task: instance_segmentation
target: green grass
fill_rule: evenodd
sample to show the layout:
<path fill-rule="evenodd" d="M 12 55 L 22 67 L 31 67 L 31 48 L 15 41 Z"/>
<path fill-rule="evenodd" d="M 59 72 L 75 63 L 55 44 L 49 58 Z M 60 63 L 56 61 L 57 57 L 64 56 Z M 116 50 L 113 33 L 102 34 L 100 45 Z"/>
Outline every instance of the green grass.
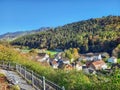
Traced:
<path fill-rule="evenodd" d="M 53 55 L 57 54 L 59 52 L 52 50 L 46 50 L 45 53 Z M 30 49 L 21 49 L 21 52 L 25 53 L 29 53 L 30 51 Z"/>
<path fill-rule="evenodd" d="M 50 50 L 46 50 L 45 53 L 51 53 L 49 54 L 54 55 L 58 53 L 57 51 Z"/>
<path fill-rule="evenodd" d="M 120 57 L 117 62 L 120 63 Z"/>

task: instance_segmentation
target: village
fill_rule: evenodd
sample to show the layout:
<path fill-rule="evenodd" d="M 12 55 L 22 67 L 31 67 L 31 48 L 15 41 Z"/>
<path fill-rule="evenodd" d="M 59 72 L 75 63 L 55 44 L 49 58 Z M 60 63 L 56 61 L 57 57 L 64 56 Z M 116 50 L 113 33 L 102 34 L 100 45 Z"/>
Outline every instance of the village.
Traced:
<path fill-rule="evenodd" d="M 82 71 L 86 74 L 97 74 L 97 72 L 102 70 L 110 72 L 111 71 L 113 67 L 118 66 L 116 67 L 120 68 L 120 64 L 118 64 L 118 60 L 115 56 L 109 57 L 108 58 L 108 54 L 104 53 L 92 53 L 80 54 L 78 58 L 76 59 L 78 60 L 69 60 L 68 58 L 62 57 L 62 52 L 60 52 L 56 54 L 55 55 L 52 59 L 47 53 L 40 53 L 36 56 L 35 57 L 36 61 L 49 65 L 54 69 L 60 69 L 64 70 L 68 72 L 72 70 L 81 71 Z"/>

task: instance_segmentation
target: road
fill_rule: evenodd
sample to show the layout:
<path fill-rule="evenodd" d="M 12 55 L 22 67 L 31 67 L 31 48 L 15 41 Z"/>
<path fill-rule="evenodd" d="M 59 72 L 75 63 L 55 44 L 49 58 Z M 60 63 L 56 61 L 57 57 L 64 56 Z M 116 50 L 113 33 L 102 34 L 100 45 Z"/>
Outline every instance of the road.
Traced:
<path fill-rule="evenodd" d="M 14 78 L 14 83 L 15 83 L 20 86 L 21 90 L 35 90 L 35 88 L 34 88 L 30 85 L 21 77 L 19 77 L 21 76 L 16 73 L 17 72 L 11 71 L 0 69 L 0 72 L 6 75 L 7 78 L 11 78 L 11 76 L 13 80 Z"/>

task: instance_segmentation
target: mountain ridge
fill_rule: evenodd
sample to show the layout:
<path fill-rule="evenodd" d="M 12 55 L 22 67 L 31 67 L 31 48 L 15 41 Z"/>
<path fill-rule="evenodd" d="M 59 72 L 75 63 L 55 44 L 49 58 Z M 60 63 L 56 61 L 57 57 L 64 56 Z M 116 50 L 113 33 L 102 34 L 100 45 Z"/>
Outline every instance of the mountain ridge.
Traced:
<path fill-rule="evenodd" d="M 4 34 L 1 34 L 0 36 L 0 40 L 13 40 L 19 37 L 26 35 L 37 33 L 41 31 L 48 30 L 51 28 L 49 27 L 42 27 L 40 28 L 35 30 L 31 30 L 27 31 L 28 30 L 24 31 L 20 31 L 12 32 L 8 32 Z"/>

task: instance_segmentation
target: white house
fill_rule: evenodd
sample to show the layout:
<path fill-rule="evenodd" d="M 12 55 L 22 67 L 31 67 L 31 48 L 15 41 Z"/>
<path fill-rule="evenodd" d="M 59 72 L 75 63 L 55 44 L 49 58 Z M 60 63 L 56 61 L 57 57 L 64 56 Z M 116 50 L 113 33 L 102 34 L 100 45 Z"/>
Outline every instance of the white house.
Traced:
<path fill-rule="evenodd" d="M 49 55 L 47 54 L 45 54 L 44 58 L 41 60 L 45 60 L 49 58 Z"/>
<path fill-rule="evenodd" d="M 94 61 L 101 60 L 102 60 L 101 54 L 97 55 L 94 55 L 93 58 Z"/>
<path fill-rule="evenodd" d="M 101 54 L 98 55 L 98 60 L 102 60 Z"/>
<path fill-rule="evenodd" d="M 58 69 L 59 64 L 58 64 L 56 60 L 52 60 L 51 59 L 50 64 L 54 69 Z"/>
<path fill-rule="evenodd" d="M 70 61 L 68 60 L 63 60 L 63 63 L 66 64 L 70 64 Z"/>
<path fill-rule="evenodd" d="M 82 70 L 82 66 L 80 62 L 78 63 L 77 63 L 75 67 L 77 71 Z"/>
<path fill-rule="evenodd" d="M 93 61 L 102 60 L 102 58 L 101 54 L 97 53 L 88 53 L 84 55 L 79 58 L 79 61 L 83 60 L 88 61 Z"/>
<path fill-rule="evenodd" d="M 37 61 L 44 62 L 45 61 L 49 62 L 49 55 L 44 53 L 41 53 L 37 56 L 36 57 Z"/>
<path fill-rule="evenodd" d="M 117 63 L 117 58 L 113 56 L 114 57 L 110 57 L 108 60 L 108 62 L 113 63 Z"/>

